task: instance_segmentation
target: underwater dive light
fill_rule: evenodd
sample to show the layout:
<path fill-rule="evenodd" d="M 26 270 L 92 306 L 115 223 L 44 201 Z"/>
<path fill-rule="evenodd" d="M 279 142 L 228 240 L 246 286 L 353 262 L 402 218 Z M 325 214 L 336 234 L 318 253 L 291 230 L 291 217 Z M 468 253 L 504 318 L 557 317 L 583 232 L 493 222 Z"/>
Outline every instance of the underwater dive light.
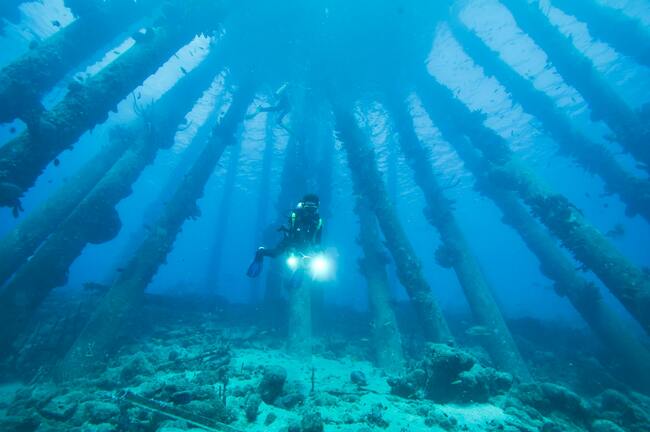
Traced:
<path fill-rule="evenodd" d="M 297 270 L 299 263 L 298 257 L 297 257 L 294 255 L 290 255 L 287 259 L 287 261 L 286 262 L 288 267 L 293 271 Z"/>
<path fill-rule="evenodd" d="M 331 268 L 331 264 L 327 257 L 323 254 L 319 254 L 312 258 L 310 265 L 311 272 L 314 279 L 318 279 L 322 280 L 327 278 L 330 276 Z"/>

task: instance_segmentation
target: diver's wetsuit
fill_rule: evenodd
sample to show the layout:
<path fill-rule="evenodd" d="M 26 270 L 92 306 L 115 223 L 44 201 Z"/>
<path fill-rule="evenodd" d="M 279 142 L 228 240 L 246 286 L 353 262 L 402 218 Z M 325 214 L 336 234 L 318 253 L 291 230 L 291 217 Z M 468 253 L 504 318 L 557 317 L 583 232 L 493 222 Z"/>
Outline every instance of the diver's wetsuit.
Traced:
<path fill-rule="evenodd" d="M 316 245 L 320 245 L 322 234 L 323 222 L 319 215 L 317 205 L 313 205 L 301 202 L 291 214 L 288 220 L 288 227 L 281 227 L 285 234 L 283 239 L 276 247 L 267 249 L 262 247 L 257 250 L 254 260 L 246 274 L 250 277 L 255 277 L 261 274 L 263 258 L 268 257 L 274 258 L 292 249 L 300 251 L 308 251 Z"/>
<path fill-rule="evenodd" d="M 265 107 L 260 107 L 257 112 L 279 113 L 276 120 L 276 123 L 284 128 L 283 122 L 284 118 L 290 113 L 291 107 L 289 99 L 286 93 L 282 93 L 279 100 L 277 105 L 273 106 Z"/>

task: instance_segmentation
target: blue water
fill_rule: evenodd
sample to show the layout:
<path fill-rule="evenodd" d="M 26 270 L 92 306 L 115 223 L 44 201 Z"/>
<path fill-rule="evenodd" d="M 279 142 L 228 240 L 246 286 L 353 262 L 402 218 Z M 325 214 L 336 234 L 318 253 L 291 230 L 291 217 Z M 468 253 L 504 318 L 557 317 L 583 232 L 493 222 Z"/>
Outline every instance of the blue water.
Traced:
<path fill-rule="evenodd" d="M 273 104 L 273 93 L 285 82 L 293 89 L 321 90 L 326 95 L 325 81 L 342 93 L 356 95 L 355 114 L 373 147 L 393 204 L 420 261 L 426 279 L 447 317 L 470 314 L 466 299 L 453 271 L 438 266 L 433 255 L 440 243 L 438 232 L 423 217 L 424 199 L 399 148 L 386 109 L 375 96 L 387 84 L 400 87 L 399 69 L 418 53 L 429 53 L 416 61 L 467 106 L 485 115 L 485 125 L 504 137 L 517 156 L 553 190 L 567 197 L 602 234 L 621 226 L 624 233 L 607 239 L 638 268 L 650 268 L 650 224 L 640 216 L 626 217 L 625 206 L 616 195 L 606 195 L 604 183 L 564 155 L 539 122 L 512 99 L 507 88 L 484 72 L 454 39 L 447 23 L 436 23 L 436 1 L 272 1 L 237 2 L 216 35 L 199 35 L 132 92 L 143 105 L 157 100 L 182 77 L 198 65 L 211 49 L 223 49 L 232 75 L 250 70 L 260 86 L 249 113 L 259 105 Z M 179 295 L 218 295 L 232 303 L 250 303 L 252 286 L 244 274 L 265 227 L 276 225 L 289 210 L 276 208 L 289 135 L 284 129 L 275 126 L 275 113 L 263 113 L 241 123 L 236 144 L 227 148 L 198 201 L 200 217 L 185 222 L 165 263 L 160 268 L 146 292 Z M 454 200 L 455 216 L 507 320 L 529 318 L 581 329 L 587 326 L 569 302 L 555 293 L 551 281 L 540 272 L 538 261 L 511 227 L 503 223 L 498 208 L 474 189 L 474 178 L 425 112 L 415 92 L 407 100 L 416 133 L 429 152 L 431 163 L 450 200 Z M 173 179 L 182 176 L 199 152 L 193 138 L 203 133 L 228 106 L 233 95 L 224 76 L 215 76 L 215 81 L 187 116 L 187 126 L 178 130 L 173 147 L 158 151 L 155 161 L 141 173 L 130 195 L 116 206 L 122 226 L 116 238 L 102 244 L 88 245 L 70 268 L 66 284 L 58 289 L 76 293 L 88 282 L 111 285 L 173 192 Z M 465 0 L 453 2 L 452 11 L 511 67 L 549 96 L 580 132 L 609 149 L 626 170 L 647 182 L 647 174 L 618 143 L 605 138 L 611 132 L 606 124 L 592 119 L 590 106 L 576 89 L 568 85 L 540 47 L 519 28 L 507 9 L 496 0 Z M 331 197 L 325 217 L 324 243 L 336 261 L 333 279 L 325 285 L 324 303 L 366 311 L 368 306 L 366 284 L 356 264 L 362 253 L 356 241 L 359 229 L 354 209 L 355 200 L 344 148 L 331 132 L 333 151 Z M 586 24 L 554 7 L 553 0 L 539 0 L 543 12 L 558 31 L 572 39 L 575 49 L 590 60 L 599 74 L 631 109 L 639 110 L 650 102 L 650 69 L 590 34 Z M 84 134 L 74 147 L 61 153 L 22 197 L 23 212 L 15 218 L 9 208 L 0 208 L 0 236 L 7 234 L 86 164 L 109 139 L 109 130 L 136 118 L 132 95 L 127 96 L 103 123 Z M 46 0 L 21 3 L 19 22 L 0 21 L 5 28 L 0 38 L 0 67 L 8 66 L 30 50 L 30 43 L 51 37 L 76 19 L 61 0 Z M 97 74 L 134 45 L 130 33 L 148 24 L 144 18 L 80 65 L 72 66 L 67 76 L 44 96 L 42 103 L 49 110 L 65 97 L 69 81 Z M 590 0 L 614 8 L 627 17 L 650 26 L 650 3 L 646 0 Z M 581 273 L 596 284 L 604 297 L 639 339 L 648 342 L 643 330 L 589 269 Z M 225 193 L 231 194 L 218 274 L 211 260 Z M 408 296 L 397 280 L 393 262 L 388 264 L 392 300 L 408 302 Z M 0 125 L 0 147 L 26 129 L 23 122 Z M 270 184 L 263 185 L 261 176 L 265 145 L 273 145 Z M 225 180 L 234 154 L 238 159 L 233 191 L 225 191 Z M 265 202 L 263 224 L 258 225 L 258 202 Z M 314 123 L 332 127 L 325 115 Z M 267 190 L 268 200 L 259 201 L 261 190 Z"/>
<path fill-rule="evenodd" d="M 428 70 L 456 92 L 470 107 L 487 113 L 486 124 L 508 138 L 512 147 L 548 184 L 574 202 L 597 228 L 606 233 L 619 223 L 624 223 L 626 234 L 611 241 L 638 266 L 650 265 L 650 255 L 643 239 L 650 239 L 650 226 L 639 217 L 627 218 L 617 197 L 599 197 L 603 190 L 601 182 L 555 152 L 557 147 L 530 116 L 513 103 L 506 89 L 493 79 L 485 77 L 481 71 L 452 39 L 444 23 L 432 35 Z M 532 316 L 581 322 L 568 303 L 558 297 L 548 288 L 549 282 L 540 274 L 536 261 L 511 229 L 499 222 L 499 214 L 492 204 L 472 191 L 472 179 L 419 106 L 413 112 L 424 142 L 433 152 L 433 162 L 440 173 L 443 184 L 461 181 L 448 192 L 456 200 L 457 216 L 507 316 Z M 551 65 L 545 66 L 545 54 L 517 28 L 510 16 L 496 1 L 472 1 L 462 7 L 461 19 L 472 27 L 514 67 L 550 95 L 573 118 L 583 132 L 594 135 L 617 152 L 622 162 L 634 166 L 629 157 L 601 138 L 606 126 L 589 121 L 589 108 L 572 87 L 566 85 Z M 124 226 L 116 239 L 105 244 L 89 246 L 71 268 L 68 286 L 73 289 L 88 281 L 108 281 L 129 238 L 142 229 L 142 223 L 152 223 L 156 216 L 144 213 L 180 159 L 194 131 L 214 108 L 214 99 L 197 106 L 191 115 L 198 117 L 196 126 L 178 134 L 174 148 L 159 152 L 154 165 L 147 168 L 134 186 L 134 193 L 117 207 Z M 257 233 L 254 228 L 266 115 L 261 115 L 244 124 L 240 139 L 241 153 L 222 268 L 229 269 L 220 274 L 218 292 L 236 303 L 248 300 L 243 272 Z M 436 266 L 431 259 L 438 242 L 436 233 L 421 216 L 422 198 L 402 157 L 390 150 L 391 140 L 378 107 L 365 107 L 371 126 L 385 133 L 375 139 L 381 170 L 386 171 L 389 163 L 396 163 L 395 199 L 410 238 L 424 264 L 425 273 L 443 307 L 458 311 L 467 308 L 453 273 Z M 206 186 L 204 198 L 198 203 L 203 215 L 199 220 L 186 222 L 166 265 L 162 267 L 149 289 L 162 292 L 178 284 L 200 291 L 208 271 L 209 239 L 214 231 L 225 169 L 220 167 Z M 343 152 L 337 152 L 332 208 L 337 209 L 327 222 L 326 241 L 340 253 L 336 284 L 327 291 L 328 301 L 365 308 L 364 285 L 354 263 L 360 252 L 354 242 L 357 228 L 352 209 L 351 189 Z M 646 103 L 650 88 L 650 72 L 603 43 L 591 39 L 584 24 L 552 8 L 548 16 L 562 32 L 573 36 L 577 47 L 589 57 L 633 108 Z M 67 179 L 106 141 L 106 130 L 133 117 L 130 101 L 126 99 L 108 121 L 84 136 L 75 148 L 60 155 L 61 166 L 50 166 L 24 198 L 25 215 Z M 45 1 L 43 6 L 31 2 L 21 6 L 21 23 L 9 25 L 1 44 L 12 49 L 3 51 L 0 64 L 8 64 L 26 50 L 30 40 L 44 38 L 57 30 L 47 24 L 55 19 L 66 25 L 73 17 L 58 1 Z M 310 24 L 304 16 L 286 16 L 291 7 L 270 6 L 255 13 L 254 18 L 267 17 L 271 23 L 283 19 L 292 24 L 281 34 L 247 26 L 250 45 L 269 37 L 281 53 L 287 45 L 312 43 L 310 37 L 299 34 Z M 205 51 L 207 40 L 199 37 L 135 91 L 154 101 L 180 76 L 179 67 L 192 68 L 199 57 L 186 55 Z M 272 205 L 277 192 L 287 134 L 280 130 L 276 135 L 270 196 Z M 382 22 L 389 7 L 376 6 L 377 22 L 369 18 L 370 30 L 359 42 L 388 44 L 392 36 L 382 34 Z M 646 19 L 650 13 L 642 2 L 628 2 L 622 11 L 636 18 Z M 331 12 L 307 1 L 302 12 L 297 8 L 292 13 L 322 14 L 318 19 L 327 20 Z M 7 209 L 0 210 L 0 235 L 22 220 L 13 218 Z M 351 6 L 341 12 L 333 2 L 332 11 L 339 19 L 345 11 L 350 22 L 366 10 Z M 293 65 L 281 59 L 268 58 L 266 67 L 291 71 Z M 0 137 L 9 138 L 8 125 L 1 125 Z M 333 35 L 334 43 L 344 43 L 343 36 Z M 406 298 L 400 287 L 395 288 L 395 295 Z M 227 166 L 228 152 L 222 159 L 222 166 Z M 407 9 L 408 18 L 418 9 Z M 360 34 L 347 34 L 351 41 Z M 339 24 L 346 30 L 349 22 Z"/>

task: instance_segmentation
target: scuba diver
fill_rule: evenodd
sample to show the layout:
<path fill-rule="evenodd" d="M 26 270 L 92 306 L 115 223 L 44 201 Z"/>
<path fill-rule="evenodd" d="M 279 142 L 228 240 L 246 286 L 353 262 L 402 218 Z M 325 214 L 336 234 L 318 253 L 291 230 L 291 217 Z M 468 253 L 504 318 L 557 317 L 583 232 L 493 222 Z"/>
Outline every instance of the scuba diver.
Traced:
<path fill-rule="evenodd" d="M 291 105 L 287 89 L 288 85 L 286 82 L 275 92 L 275 97 L 278 101 L 275 106 L 272 105 L 264 107 L 260 105 L 254 112 L 246 117 L 247 119 L 251 119 L 263 112 L 272 113 L 278 113 L 276 121 L 278 125 L 292 135 L 292 131 L 283 122 L 284 118 L 288 115 L 291 110 Z"/>
<path fill-rule="evenodd" d="M 300 255 L 304 258 L 308 258 L 309 253 L 318 252 L 321 242 L 323 222 L 319 214 L 319 197 L 313 193 L 304 196 L 290 215 L 288 219 L 288 227 L 283 226 L 278 229 L 284 233 L 284 237 L 276 247 L 269 249 L 262 247 L 258 248 L 254 260 L 248 268 L 247 277 L 256 278 L 262 272 L 264 256 L 274 258 L 287 252 L 293 253 L 288 260 L 288 265 L 295 271 L 299 264 L 296 254 Z M 314 262 L 319 266 L 320 260 Z"/>

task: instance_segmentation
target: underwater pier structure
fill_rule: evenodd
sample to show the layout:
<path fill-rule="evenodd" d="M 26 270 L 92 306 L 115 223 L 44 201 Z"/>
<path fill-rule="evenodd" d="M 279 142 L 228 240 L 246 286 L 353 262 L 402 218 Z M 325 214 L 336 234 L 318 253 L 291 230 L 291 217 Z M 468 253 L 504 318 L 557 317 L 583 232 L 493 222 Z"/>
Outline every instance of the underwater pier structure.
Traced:
<path fill-rule="evenodd" d="M 237 143 L 232 146 L 223 187 L 223 193 L 219 205 L 219 212 L 216 219 L 216 230 L 211 250 L 211 255 L 207 270 L 206 279 L 208 285 L 213 290 L 218 291 L 218 283 L 217 278 L 221 270 L 222 258 L 224 250 L 224 240 L 230 224 L 230 215 L 233 199 L 235 185 L 239 169 L 241 150 L 241 144 L 239 139 Z"/>
<path fill-rule="evenodd" d="M 450 200 L 446 197 L 434 173 L 430 156 L 417 137 L 405 96 L 397 94 L 390 94 L 386 96 L 388 110 L 401 148 L 408 164 L 413 171 L 414 180 L 423 192 L 427 207 L 424 211 L 428 221 L 438 230 L 442 243 L 436 252 L 436 257 L 439 265 L 453 269 L 464 292 L 476 321 L 481 326 L 492 330 L 485 338 L 484 344 L 498 368 L 508 372 L 523 381 L 531 380 L 531 376 L 522 358 L 498 306 L 492 295 L 491 288 L 469 246 L 455 218 Z"/>
<path fill-rule="evenodd" d="M 306 181 L 298 168 L 301 158 L 304 154 L 303 143 L 290 135 L 285 151 L 280 181 L 280 189 L 276 198 L 275 205 L 276 215 L 263 236 L 263 243 L 268 243 L 274 246 L 273 242 L 278 242 L 280 238 L 277 228 L 286 225 L 288 217 L 295 203 L 301 198 L 300 191 L 306 187 Z M 284 264 L 278 260 L 273 260 L 269 265 L 269 270 L 266 276 L 264 299 L 264 307 L 272 328 L 278 328 L 282 322 L 282 312 L 286 306 L 282 294 L 286 276 Z"/>
<path fill-rule="evenodd" d="M 376 165 L 375 154 L 355 120 L 354 115 L 343 107 L 335 105 L 336 131 L 345 148 L 350 172 L 356 192 L 366 200 L 368 206 L 373 210 L 385 239 L 387 248 L 394 260 L 398 277 L 409 296 L 411 303 L 417 314 L 420 325 L 426 340 L 444 343 L 454 340 L 439 306 L 433 296 L 431 288 L 422 273 L 421 265 L 389 199 L 385 185 Z"/>
<path fill-rule="evenodd" d="M 644 328 L 650 334 L 650 316 L 647 312 L 650 308 L 650 278 L 611 245 L 604 235 L 589 223 L 575 206 L 564 196 L 554 193 L 514 156 L 506 141 L 495 132 L 484 125 L 480 113 L 473 112 L 454 97 L 451 92 L 439 83 L 431 75 L 419 76 L 419 93 L 425 101 L 425 105 L 429 107 L 442 101 L 451 113 L 452 121 L 463 125 L 464 132 L 484 155 L 489 164 L 484 166 L 493 181 L 505 188 L 516 191 L 533 213 L 538 218 L 561 240 L 563 245 L 572 252 L 575 258 L 582 262 L 595 273 Z"/>
<path fill-rule="evenodd" d="M 94 412 L 89 400 L 116 407 L 102 422 L 119 427 L 134 416 L 125 406 L 148 407 L 153 432 L 182 423 L 225 430 L 325 432 L 331 424 L 342 427 L 465 430 L 619 431 L 645 432 L 650 422 L 650 269 L 644 249 L 650 221 L 650 102 L 631 96 L 555 23 L 547 4 L 577 19 L 576 27 L 624 58 L 619 64 L 650 80 L 650 33 L 636 17 L 604 0 L 511 0 L 426 3 L 376 2 L 372 14 L 344 1 L 321 7 L 302 2 L 183 0 L 63 0 L 70 22 L 42 40 L 25 38 L 25 49 L 0 59 L 0 219 L 13 223 L 0 231 L 0 383 L 26 379 L 10 403 L 0 394 L 0 429 L 35 430 L 32 418 L 70 430 L 101 425 L 78 420 Z M 306 247 L 305 263 L 317 253 L 333 261 L 330 275 L 320 281 L 304 263 L 298 272 L 282 257 L 266 260 L 260 279 L 246 280 L 245 267 L 257 246 L 274 247 L 286 231 L 287 219 L 303 195 L 318 194 L 325 235 L 322 245 Z M 512 61 L 511 45 L 488 40 L 499 30 L 537 45 L 538 75 L 529 77 Z M 26 11 L 21 1 L 1 0 L 0 15 L 16 34 Z M 129 198 L 141 188 L 159 191 L 134 217 Z M 489 20 L 503 12 L 513 16 L 515 28 L 499 29 Z M 215 176 L 221 176 L 221 197 L 202 199 Z M 79 264 L 98 250 L 104 263 L 79 270 Z M 83 158 L 75 170 L 59 160 L 62 154 Z M 59 331 L 57 351 L 38 344 Z M 139 88 L 158 94 L 150 104 L 140 101 Z M 101 58 L 99 70 L 82 79 L 81 71 Z M 537 85 L 540 76 L 560 84 L 552 91 Z M 522 150 L 518 139 L 536 140 L 538 129 L 545 137 Z M 19 423 L 13 414 L 27 408 L 35 414 Z M 249 129 L 262 136 L 265 142 L 250 146 Z M 568 94 L 583 98 L 567 109 L 562 98 Z M 493 417 L 479 428 L 466 426 L 480 416 Z M 591 119 L 572 117 L 573 108 L 592 112 Z M 480 7 L 494 12 L 480 26 Z M 57 310 L 70 297 L 80 306 Z M 650 88 L 650 82 L 630 84 L 632 90 Z M 492 265 L 513 260 L 523 268 Z M 101 138 L 85 139 L 101 126 Z M 110 52 L 120 41 L 128 48 Z M 132 101 L 134 117 L 123 107 Z M 245 201 L 236 193 L 248 187 Z"/>
<path fill-rule="evenodd" d="M 569 0 L 553 0 L 552 5 L 573 16 L 586 24 L 592 36 L 612 46 L 616 51 L 633 59 L 643 66 L 650 67 L 650 36 L 642 24 L 610 6 L 594 0 L 573 1 Z"/>
<path fill-rule="evenodd" d="M 503 221 L 514 228 L 537 258 L 542 272 L 554 282 L 554 288 L 560 296 L 567 297 L 575 309 L 604 344 L 614 350 L 630 369 L 630 382 L 637 383 L 645 392 L 649 387 L 646 378 L 637 381 L 636 377 L 646 375 L 642 371 L 647 363 L 649 351 L 618 316 L 611 307 L 606 304 L 596 286 L 579 275 L 572 261 L 568 258 L 548 232 L 519 200 L 516 193 L 490 177 L 490 163 L 474 141 L 481 138 L 467 135 L 467 130 L 475 125 L 466 121 L 473 117 L 479 121 L 481 117 L 470 115 L 465 119 L 462 113 L 465 109 L 459 101 L 454 101 L 452 93 L 431 79 L 419 88 L 418 94 L 422 99 L 424 108 L 447 142 L 449 142 L 475 177 L 477 189 L 495 203 L 503 214 Z M 442 99 L 448 103 L 439 104 Z M 477 123 L 476 127 L 484 128 Z"/>
<path fill-rule="evenodd" d="M 534 87 L 533 83 L 522 76 L 509 66 L 475 34 L 456 19 L 450 22 L 453 35 L 477 64 L 482 67 L 487 75 L 493 76 L 506 87 L 515 102 L 519 103 L 525 110 L 539 120 L 546 131 L 560 147 L 561 153 L 571 157 L 588 172 L 598 176 L 604 181 L 606 190 L 619 195 L 622 201 L 626 203 L 628 213 L 632 215 L 639 214 L 650 222 L 650 181 L 633 176 L 618 163 L 613 153 L 603 146 L 590 140 L 576 129 L 568 116 L 560 111 L 549 96 Z"/>
<path fill-rule="evenodd" d="M 254 90 L 249 84 L 241 83 L 235 93 L 227 113 L 214 128 L 199 157 L 186 175 L 148 235 L 133 256 L 118 279 L 113 283 L 66 356 L 59 370 L 68 379 L 72 373 L 78 377 L 90 370 L 95 370 L 107 357 L 123 329 L 122 327 L 129 315 L 139 303 L 147 286 L 173 247 L 174 241 L 186 219 L 198 216 L 196 202 L 202 195 L 204 187 L 224 151 L 228 145 L 233 145 L 238 125 L 243 121 L 245 113 L 253 99 Z"/>
<path fill-rule="evenodd" d="M 153 73 L 181 47 L 192 40 L 199 32 L 215 30 L 220 21 L 205 18 L 209 15 L 220 16 L 221 6 L 219 2 L 196 0 L 193 4 L 195 8 L 185 8 L 177 4 L 167 3 L 173 6 L 155 27 L 148 28 L 137 43 L 97 74 L 82 83 L 74 82 L 63 100 L 50 110 L 42 113 L 30 128 L 0 148 L 0 206 L 11 206 L 17 211 L 20 207 L 19 201 L 24 192 L 31 187 L 47 165 L 55 159 L 57 155 L 73 146 L 84 133 L 107 120 L 110 111 L 149 76 Z"/>
<path fill-rule="evenodd" d="M 371 313 L 374 349 L 376 364 L 385 370 L 392 373 L 399 373 L 403 371 L 404 365 L 401 336 L 395 313 L 390 303 L 391 294 L 387 268 L 388 260 L 387 252 L 380 239 L 380 233 L 376 218 L 370 207 L 365 202 L 360 195 L 356 200 L 355 211 L 359 219 L 359 233 L 358 242 L 363 251 L 363 257 L 358 260 L 359 268 L 367 283 L 368 296 Z"/>
<path fill-rule="evenodd" d="M 558 295 L 567 298 L 595 334 L 602 340 L 603 344 L 613 351 L 624 364 L 629 373 L 629 381 L 638 385 L 642 390 L 647 391 L 650 385 L 643 372 L 650 357 L 650 352 L 610 306 L 604 300 L 597 286 L 580 275 L 572 262 L 544 227 L 531 215 L 529 211 L 517 198 L 516 193 L 503 188 L 496 184 L 488 177 L 484 159 L 459 128 L 451 122 L 446 122 L 443 117 L 433 114 L 446 140 L 451 143 L 475 178 L 477 190 L 493 201 L 503 214 L 503 222 L 513 227 L 539 261 L 541 271 L 554 283 L 553 288 Z"/>
<path fill-rule="evenodd" d="M 178 126 L 204 91 L 209 88 L 219 67 L 219 57 L 213 52 L 195 69 L 182 78 L 174 87 L 150 108 L 143 108 L 141 115 L 133 124 L 113 133 L 112 140 L 129 142 L 129 147 L 124 153 L 71 212 L 42 243 L 31 258 L 21 266 L 0 294 L 3 300 L 0 304 L 4 324 L 0 344 L 4 346 L 27 322 L 31 314 L 52 289 L 65 284 L 69 267 L 89 243 L 97 244 L 107 242 L 116 236 L 122 226 L 114 206 L 130 194 L 132 185 L 139 177 L 143 169 L 153 161 L 158 150 L 171 146 Z"/>
<path fill-rule="evenodd" d="M 9 232 L 0 239 L 0 285 L 6 283 L 13 274 L 19 269 L 44 241 L 66 219 L 131 145 L 131 141 L 115 137 L 108 142 L 68 183 L 62 186 L 56 191 L 42 204 L 31 212 Z"/>
<path fill-rule="evenodd" d="M 570 39 L 553 26 L 541 11 L 537 0 L 532 4 L 527 1 L 511 0 L 500 0 L 508 9 L 521 29 L 533 39 L 536 44 L 542 48 L 565 81 L 576 89 L 590 105 L 592 119 L 602 120 L 616 136 L 616 141 L 635 158 L 644 165 L 646 170 L 650 170 L 650 131 L 640 118 L 618 94 L 596 69 L 590 59 L 576 49 Z M 637 45 L 639 41 L 629 42 Z"/>
<path fill-rule="evenodd" d="M 13 102 L 0 105 L 0 123 L 7 123 L 19 118 L 29 126 L 37 127 L 39 119 L 44 110 L 39 99 L 59 82 L 74 68 L 122 33 L 132 24 L 145 17 L 158 2 L 151 0 L 126 3 L 122 2 L 103 2 L 90 0 L 85 2 L 87 10 L 83 10 L 83 15 L 24 55 L 0 71 L 0 100 Z M 2 2 L 8 7 L 9 2 Z"/>

